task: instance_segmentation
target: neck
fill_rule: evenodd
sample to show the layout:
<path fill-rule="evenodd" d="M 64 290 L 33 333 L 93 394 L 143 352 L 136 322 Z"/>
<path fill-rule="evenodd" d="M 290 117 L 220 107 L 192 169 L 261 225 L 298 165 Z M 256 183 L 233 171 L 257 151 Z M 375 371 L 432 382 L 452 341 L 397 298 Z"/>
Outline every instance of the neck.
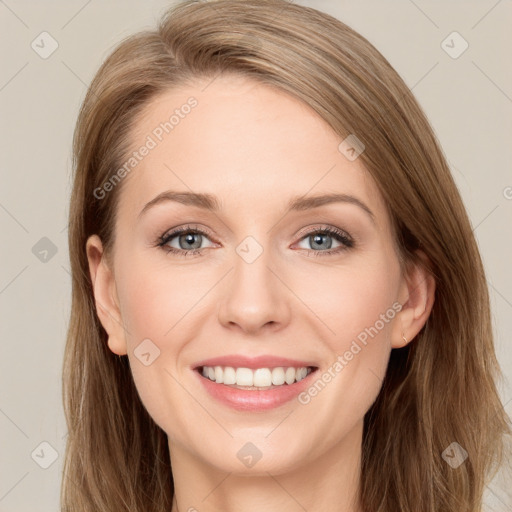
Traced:
<path fill-rule="evenodd" d="M 362 427 L 361 422 L 337 444 L 316 458 L 298 462 L 286 469 L 266 471 L 262 463 L 258 472 L 251 475 L 222 471 L 188 451 L 185 447 L 169 443 L 173 473 L 175 493 L 172 512 L 259 512 L 263 509 L 267 512 L 294 512 L 307 510 L 309 512 L 362 512 L 359 497 Z M 253 468 L 258 469 L 258 462 Z"/>

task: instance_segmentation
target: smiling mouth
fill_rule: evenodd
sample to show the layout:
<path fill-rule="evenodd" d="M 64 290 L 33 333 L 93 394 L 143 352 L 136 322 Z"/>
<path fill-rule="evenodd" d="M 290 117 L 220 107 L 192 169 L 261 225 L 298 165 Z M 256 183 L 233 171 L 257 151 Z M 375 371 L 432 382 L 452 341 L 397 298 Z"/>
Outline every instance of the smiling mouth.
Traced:
<path fill-rule="evenodd" d="M 287 367 L 261 368 L 253 369 L 241 367 L 237 368 L 226 366 L 200 366 L 195 369 L 202 377 L 215 383 L 237 389 L 260 391 L 271 389 L 276 389 L 292 385 L 302 380 L 318 368 L 313 366 L 301 367 Z"/>

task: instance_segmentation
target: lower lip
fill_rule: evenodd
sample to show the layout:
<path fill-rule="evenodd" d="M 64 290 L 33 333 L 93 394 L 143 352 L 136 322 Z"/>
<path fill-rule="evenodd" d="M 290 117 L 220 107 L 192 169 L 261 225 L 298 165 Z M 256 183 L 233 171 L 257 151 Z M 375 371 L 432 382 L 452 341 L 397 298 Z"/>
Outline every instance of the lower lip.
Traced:
<path fill-rule="evenodd" d="M 303 379 L 290 385 L 285 384 L 266 390 L 244 390 L 217 383 L 203 376 L 196 370 L 194 370 L 200 380 L 208 393 L 214 398 L 224 404 L 241 411 L 262 411 L 272 409 L 280 406 L 292 400 L 309 386 L 312 376 L 316 373 L 316 369 L 312 371 Z"/>

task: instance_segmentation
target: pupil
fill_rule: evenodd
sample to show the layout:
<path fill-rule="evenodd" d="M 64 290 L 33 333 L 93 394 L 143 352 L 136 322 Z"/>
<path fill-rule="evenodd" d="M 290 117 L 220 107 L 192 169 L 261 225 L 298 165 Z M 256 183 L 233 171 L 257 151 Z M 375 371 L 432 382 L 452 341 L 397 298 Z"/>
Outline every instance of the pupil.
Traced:
<path fill-rule="evenodd" d="M 318 248 L 323 248 L 321 245 L 323 241 L 325 244 L 325 238 L 330 236 L 328 235 L 320 235 L 318 234 L 313 236 L 313 246 L 321 246 Z M 330 248 L 332 244 L 333 243 L 329 243 L 326 248 Z"/>
<path fill-rule="evenodd" d="M 183 238 L 185 238 L 185 243 L 187 244 L 194 245 L 194 237 L 199 237 L 200 235 L 193 234 L 189 233 L 190 234 L 182 235 Z M 199 248 L 200 244 L 200 240 L 198 245 L 196 241 L 196 247 L 192 247 L 195 248 Z"/>

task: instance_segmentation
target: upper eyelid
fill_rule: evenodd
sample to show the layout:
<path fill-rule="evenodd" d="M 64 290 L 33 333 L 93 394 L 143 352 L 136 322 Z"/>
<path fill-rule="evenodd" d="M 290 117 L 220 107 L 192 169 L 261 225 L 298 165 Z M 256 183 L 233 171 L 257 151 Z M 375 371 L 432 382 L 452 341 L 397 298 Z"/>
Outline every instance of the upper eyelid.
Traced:
<path fill-rule="evenodd" d="M 296 236 L 300 236 L 302 238 L 305 236 L 311 235 L 312 233 L 321 232 L 331 232 L 331 234 L 335 234 L 339 231 L 348 237 L 352 239 L 352 235 L 344 229 L 329 225 L 325 224 L 317 227 L 311 227 L 313 228 L 308 227 L 301 229 Z"/>

